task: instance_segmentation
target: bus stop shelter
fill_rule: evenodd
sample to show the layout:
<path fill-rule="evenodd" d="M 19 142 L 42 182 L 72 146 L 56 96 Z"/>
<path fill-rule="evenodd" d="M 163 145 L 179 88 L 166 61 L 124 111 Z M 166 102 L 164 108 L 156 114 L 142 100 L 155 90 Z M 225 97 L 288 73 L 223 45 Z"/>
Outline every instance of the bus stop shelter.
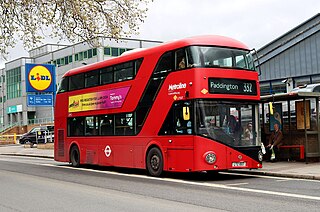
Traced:
<path fill-rule="evenodd" d="M 285 159 L 295 159 L 309 161 L 319 161 L 320 155 L 320 135 L 319 112 L 320 84 L 310 84 L 302 87 L 294 88 L 291 92 L 264 96 L 261 97 L 261 102 L 260 111 L 262 124 L 261 129 L 262 141 L 266 146 L 269 141 L 269 137 L 273 130 L 273 124 L 278 123 L 283 133 L 283 144 L 280 150 L 280 158 Z"/>

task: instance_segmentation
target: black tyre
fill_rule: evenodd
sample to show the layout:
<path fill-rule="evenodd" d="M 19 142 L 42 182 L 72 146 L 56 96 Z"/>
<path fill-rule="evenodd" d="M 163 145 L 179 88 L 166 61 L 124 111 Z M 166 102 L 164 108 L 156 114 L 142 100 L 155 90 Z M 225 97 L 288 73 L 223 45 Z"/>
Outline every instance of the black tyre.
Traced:
<path fill-rule="evenodd" d="M 147 155 L 146 161 L 146 165 L 148 173 L 152 176 L 153 176 L 157 177 L 161 175 L 163 171 L 163 157 L 161 152 L 159 149 L 159 148 L 154 147 L 150 149 Z"/>
<path fill-rule="evenodd" d="M 70 151 L 70 161 L 72 166 L 75 167 L 79 167 L 80 165 L 80 154 L 79 150 L 77 146 L 73 146 Z"/>
<path fill-rule="evenodd" d="M 31 140 L 27 139 L 26 139 L 24 143 L 25 144 L 30 145 L 30 148 L 33 148 L 34 144 Z"/>
<path fill-rule="evenodd" d="M 27 139 L 25 141 L 24 139 L 24 144 L 34 144 L 30 141 L 32 140 Z"/>

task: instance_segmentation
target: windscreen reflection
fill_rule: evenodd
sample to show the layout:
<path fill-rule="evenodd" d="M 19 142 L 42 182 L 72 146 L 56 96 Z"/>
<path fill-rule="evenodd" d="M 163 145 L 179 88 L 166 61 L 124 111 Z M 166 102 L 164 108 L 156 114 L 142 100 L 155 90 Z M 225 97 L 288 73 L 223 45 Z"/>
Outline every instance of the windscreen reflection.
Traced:
<path fill-rule="evenodd" d="M 220 102 L 208 100 L 199 100 L 196 105 L 196 115 L 197 119 L 196 128 L 196 133 L 203 136 L 208 137 L 216 141 L 232 146 L 236 147 L 243 146 L 254 146 L 258 145 L 257 132 L 257 128 L 255 125 L 255 111 L 257 107 L 257 104 L 252 104 L 229 102 Z"/>

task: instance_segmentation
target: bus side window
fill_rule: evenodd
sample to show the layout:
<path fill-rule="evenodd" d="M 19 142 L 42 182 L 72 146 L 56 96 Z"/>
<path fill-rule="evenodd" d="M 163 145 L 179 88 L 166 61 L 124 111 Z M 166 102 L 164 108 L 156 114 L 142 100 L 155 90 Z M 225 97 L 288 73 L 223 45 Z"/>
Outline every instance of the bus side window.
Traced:
<path fill-rule="evenodd" d="M 174 112 L 176 120 L 175 123 L 175 133 L 178 134 L 190 134 L 193 132 L 190 133 L 190 129 L 188 132 L 188 126 L 192 127 L 191 126 L 191 121 L 189 120 L 185 120 L 183 117 L 183 108 L 181 107 L 177 108 L 176 107 L 175 114 Z"/>
<path fill-rule="evenodd" d="M 58 93 L 60 93 L 68 91 L 68 82 L 69 84 L 68 80 L 69 81 L 68 77 L 64 77 L 66 78 L 62 78 L 61 82 L 58 89 Z"/>
<path fill-rule="evenodd" d="M 100 83 L 101 85 L 108 84 L 113 82 L 113 67 L 107 67 L 100 70 Z"/>
<path fill-rule="evenodd" d="M 130 62 L 125 63 L 115 66 L 114 68 L 114 72 L 115 82 L 122 81 L 126 80 L 133 79 L 133 77 L 134 65 L 132 61 Z"/>
<path fill-rule="evenodd" d="M 100 118 L 100 135 L 114 135 L 114 123 L 113 119 L 114 121 L 114 116 L 112 115 L 105 115 L 101 117 Z"/>
<path fill-rule="evenodd" d="M 186 67 L 186 54 L 185 49 L 180 49 L 176 51 L 175 54 L 175 62 L 176 60 L 175 64 L 176 64 L 175 66 L 177 70 L 181 69 L 185 69 Z"/>
<path fill-rule="evenodd" d="M 90 117 L 85 117 L 85 135 L 98 135 L 98 124 L 97 117 L 95 116 L 88 116 Z"/>
<path fill-rule="evenodd" d="M 83 136 L 84 134 L 84 118 L 82 117 L 74 117 L 76 118 L 72 118 L 68 119 L 68 135 L 71 136 Z"/>
<path fill-rule="evenodd" d="M 90 71 L 92 72 L 85 73 L 85 87 L 90 87 L 97 86 L 99 83 L 99 70 L 94 70 L 96 71 Z"/>
<path fill-rule="evenodd" d="M 178 103 L 174 103 L 174 104 L 170 110 L 163 124 L 159 133 L 161 135 L 172 135 L 181 134 L 188 135 L 193 134 L 193 118 L 192 113 L 193 115 L 193 109 L 190 104 L 190 102 L 180 102 Z M 186 112 L 190 113 L 189 117 L 186 116 Z M 184 104 L 185 104 L 189 105 L 188 106 L 187 108 Z"/>
<path fill-rule="evenodd" d="M 123 114 L 116 114 L 115 117 L 115 125 L 116 135 L 132 135 L 134 134 L 133 125 L 133 114 L 131 113 L 127 113 Z"/>
<path fill-rule="evenodd" d="M 69 88 L 68 90 L 70 91 L 84 88 L 84 74 L 82 73 L 80 74 L 74 75 L 69 77 L 69 81 L 68 86 L 69 84 Z"/>

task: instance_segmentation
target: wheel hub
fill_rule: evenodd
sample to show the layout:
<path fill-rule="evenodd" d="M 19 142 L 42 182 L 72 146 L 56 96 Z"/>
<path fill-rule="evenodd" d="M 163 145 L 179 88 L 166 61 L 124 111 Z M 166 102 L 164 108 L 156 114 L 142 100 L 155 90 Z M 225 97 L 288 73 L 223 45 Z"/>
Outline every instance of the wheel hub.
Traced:
<path fill-rule="evenodd" d="M 160 159 L 157 155 L 153 155 L 151 159 L 151 165 L 152 169 L 157 170 L 159 167 L 160 163 Z"/>

